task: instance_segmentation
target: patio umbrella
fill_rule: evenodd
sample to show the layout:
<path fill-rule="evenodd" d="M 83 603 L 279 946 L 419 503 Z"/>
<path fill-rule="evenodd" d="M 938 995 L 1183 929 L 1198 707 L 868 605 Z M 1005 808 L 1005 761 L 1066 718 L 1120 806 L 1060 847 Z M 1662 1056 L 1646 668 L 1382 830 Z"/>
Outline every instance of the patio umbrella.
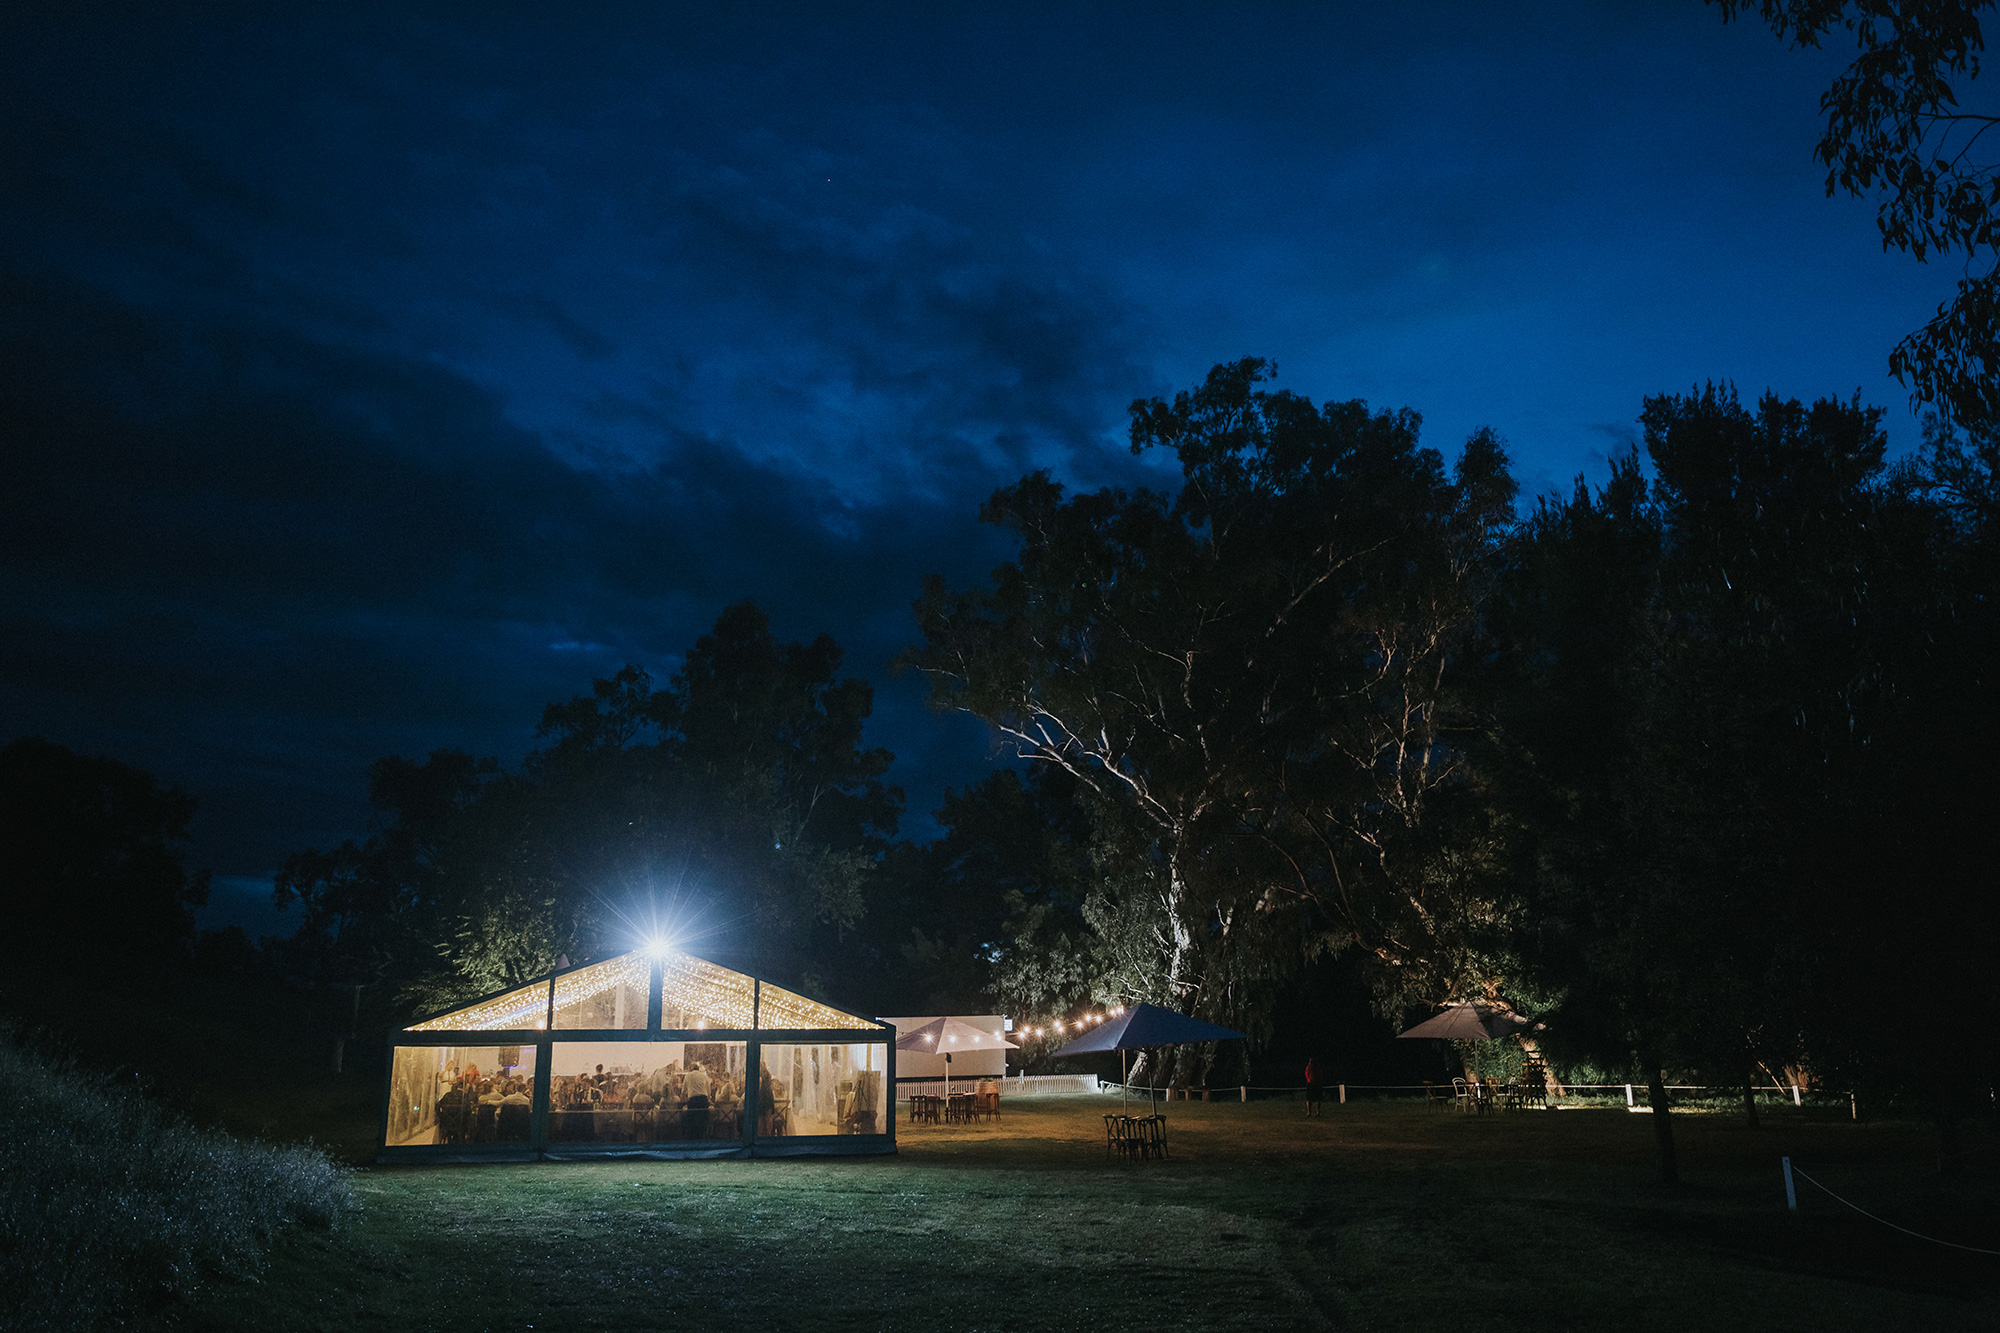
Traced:
<path fill-rule="evenodd" d="M 1462 1001 L 1450 1004 L 1440 1013 L 1398 1034 L 1399 1038 L 1441 1038 L 1463 1040 L 1485 1040 L 1506 1036 L 1531 1023 L 1503 1004 L 1479 1001 Z"/>
<path fill-rule="evenodd" d="M 1242 1033 L 1142 1002 L 1123 1014 L 1091 1030 L 1054 1053 L 1055 1057 L 1117 1050 L 1121 1052 L 1121 1088 L 1124 1087 L 1125 1052 L 1136 1049 L 1245 1037 Z"/>
<path fill-rule="evenodd" d="M 1002 1035 L 974 1027 L 948 1016 L 933 1020 L 898 1038 L 895 1044 L 897 1050 L 911 1050 L 945 1055 L 945 1095 L 949 1098 L 950 1055 L 960 1050 L 1005 1048 L 1019 1049 Z"/>

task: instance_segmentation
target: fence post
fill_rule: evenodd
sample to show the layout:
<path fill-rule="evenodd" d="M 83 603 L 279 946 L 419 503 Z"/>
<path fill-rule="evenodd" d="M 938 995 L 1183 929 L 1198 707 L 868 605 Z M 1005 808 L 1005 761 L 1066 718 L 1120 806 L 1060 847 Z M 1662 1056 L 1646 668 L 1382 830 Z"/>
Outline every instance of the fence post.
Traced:
<path fill-rule="evenodd" d="M 1797 1212 L 1796 1194 L 1790 1156 L 1780 1158 L 1788 1210 L 1793 1213 Z"/>
<path fill-rule="evenodd" d="M 1240 1101 L 1247 1104 L 1247 1085 L 1242 1085 L 1239 1090 L 1240 1094 Z"/>
<path fill-rule="evenodd" d="M 1796 1082 L 1791 1085 L 1791 1091 L 1795 1107 L 1801 1106 L 1802 1104 L 1799 1085 Z"/>
<path fill-rule="evenodd" d="M 1625 1096 L 1625 1101 L 1628 1108 L 1632 1107 L 1634 1103 L 1633 1085 L 1627 1082 L 1624 1086 Z"/>

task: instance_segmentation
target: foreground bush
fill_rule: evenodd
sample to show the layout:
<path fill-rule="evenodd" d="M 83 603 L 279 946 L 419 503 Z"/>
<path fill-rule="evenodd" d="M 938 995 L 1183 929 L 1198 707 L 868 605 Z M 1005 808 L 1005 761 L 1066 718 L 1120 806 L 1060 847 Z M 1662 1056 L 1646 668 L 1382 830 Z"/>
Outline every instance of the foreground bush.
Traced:
<path fill-rule="evenodd" d="M 287 1222 L 329 1227 L 355 1205 L 343 1169 L 317 1149 L 256 1144 L 187 1125 L 131 1090 L 36 1050 L 0 1026 L 0 1328 L 69 1329 L 119 1324 L 162 1302 L 194 1291 L 205 1278 L 254 1272 L 273 1233 Z"/>

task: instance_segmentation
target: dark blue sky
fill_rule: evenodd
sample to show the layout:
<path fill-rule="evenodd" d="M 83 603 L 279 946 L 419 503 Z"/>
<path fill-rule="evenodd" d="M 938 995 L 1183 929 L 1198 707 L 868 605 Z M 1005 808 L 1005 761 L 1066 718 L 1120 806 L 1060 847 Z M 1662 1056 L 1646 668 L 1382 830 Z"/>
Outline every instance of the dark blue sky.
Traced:
<path fill-rule="evenodd" d="M 1799 54 L 1690 0 L 1609 5 L 895 6 L 698 7 L 17 6 L 0 23 L 0 736 L 32 733 L 150 767 L 203 798 L 194 861 L 224 876 L 223 914 L 293 849 L 364 831 L 366 764 L 451 744 L 517 760 L 541 706 L 632 660 L 664 675 L 725 603 L 753 596 L 789 638 L 831 631 L 879 693 L 873 740 L 896 750 L 914 817 L 990 761 L 979 727 L 925 713 L 920 682 L 887 676 L 923 573 L 974 581 L 1005 551 L 973 518 L 986 493 L 1037 466 L 1080 486 L 1164 477 L 1122 448 L 1126 403 L 1193 383 L 1214 361 L 1263 354 L 1300 393 L 1416 408 L 1447 455 L 1481 423 L 1504 434 L 1528 493 L 1563 484 L 1630 440 L 1642 396 L 1714 377 L 1803 397 L 1856 391 L 1887 408 L 1895 448 L 1915 435 L 1886 353 L 1948 291 L 1953 274 L 1882 254 L 1867 202 L 1822 195 L 1816 103 L 1841 54 Z"/>

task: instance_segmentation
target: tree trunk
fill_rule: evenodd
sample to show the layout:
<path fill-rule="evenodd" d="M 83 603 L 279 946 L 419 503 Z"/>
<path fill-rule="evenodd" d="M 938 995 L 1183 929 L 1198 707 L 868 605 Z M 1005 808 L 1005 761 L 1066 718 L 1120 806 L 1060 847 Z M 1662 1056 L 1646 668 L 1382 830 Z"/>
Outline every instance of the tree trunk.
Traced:
<path fill-rule="evenodd" d="M 1662 1071 L 1657 1062 L 1648 1061 L 1648 1093 L 1659 1156 L 1660 1177 L 1663 1184 L 1673 1186 L 1679 1184 L 1672 1124 L 1667 1092 Z"/>
<path fill-rule="evenodd" d="M 1748 1127 L 1754 1131 L 1760 1128 L 1759 1115 L 1755 1095 L 1755 1069 L 1753 1067 L 1745 1072 L 1743 1095 L 1744 1105 Z"/>
<path fill-rule="evenodd" d="M 1167 974 L 1168 1003 L 1174 1009 L 1185 1011 L 1185 992 L 1193 987 L 1195 937 L 1187 919 L 1187 890 L 1179 868 L 1180 829 L 1176 828 L 1172 834 L 1175 849 L 1168 861 L 1168 886 L 1164 905 L 1171 937 Z"/>
<path fill-rule="evenodd" d="M 1173 850 L 1168 859 L 1168 883 L 1165 907 L 1171 938 L 1167 975 L 1167 998 L 1170 1007 L 1181 1012 L 1187 1012 L 1189 995 L 1198 989 L 1195 934 L 1188 921 L 1186 885 L 1180 870 L 1179 850 L 1183 844 L 1183 829 L 1176 825 L 1171 832 Z M 1200 1053 L 1197 1047 L 1183 1045 L 1168 1049 L 1161 1062 L 1170 1086 L 1176 1082 L 1190 1086 L 1195 1080 L 1195 1067 Z"/>

